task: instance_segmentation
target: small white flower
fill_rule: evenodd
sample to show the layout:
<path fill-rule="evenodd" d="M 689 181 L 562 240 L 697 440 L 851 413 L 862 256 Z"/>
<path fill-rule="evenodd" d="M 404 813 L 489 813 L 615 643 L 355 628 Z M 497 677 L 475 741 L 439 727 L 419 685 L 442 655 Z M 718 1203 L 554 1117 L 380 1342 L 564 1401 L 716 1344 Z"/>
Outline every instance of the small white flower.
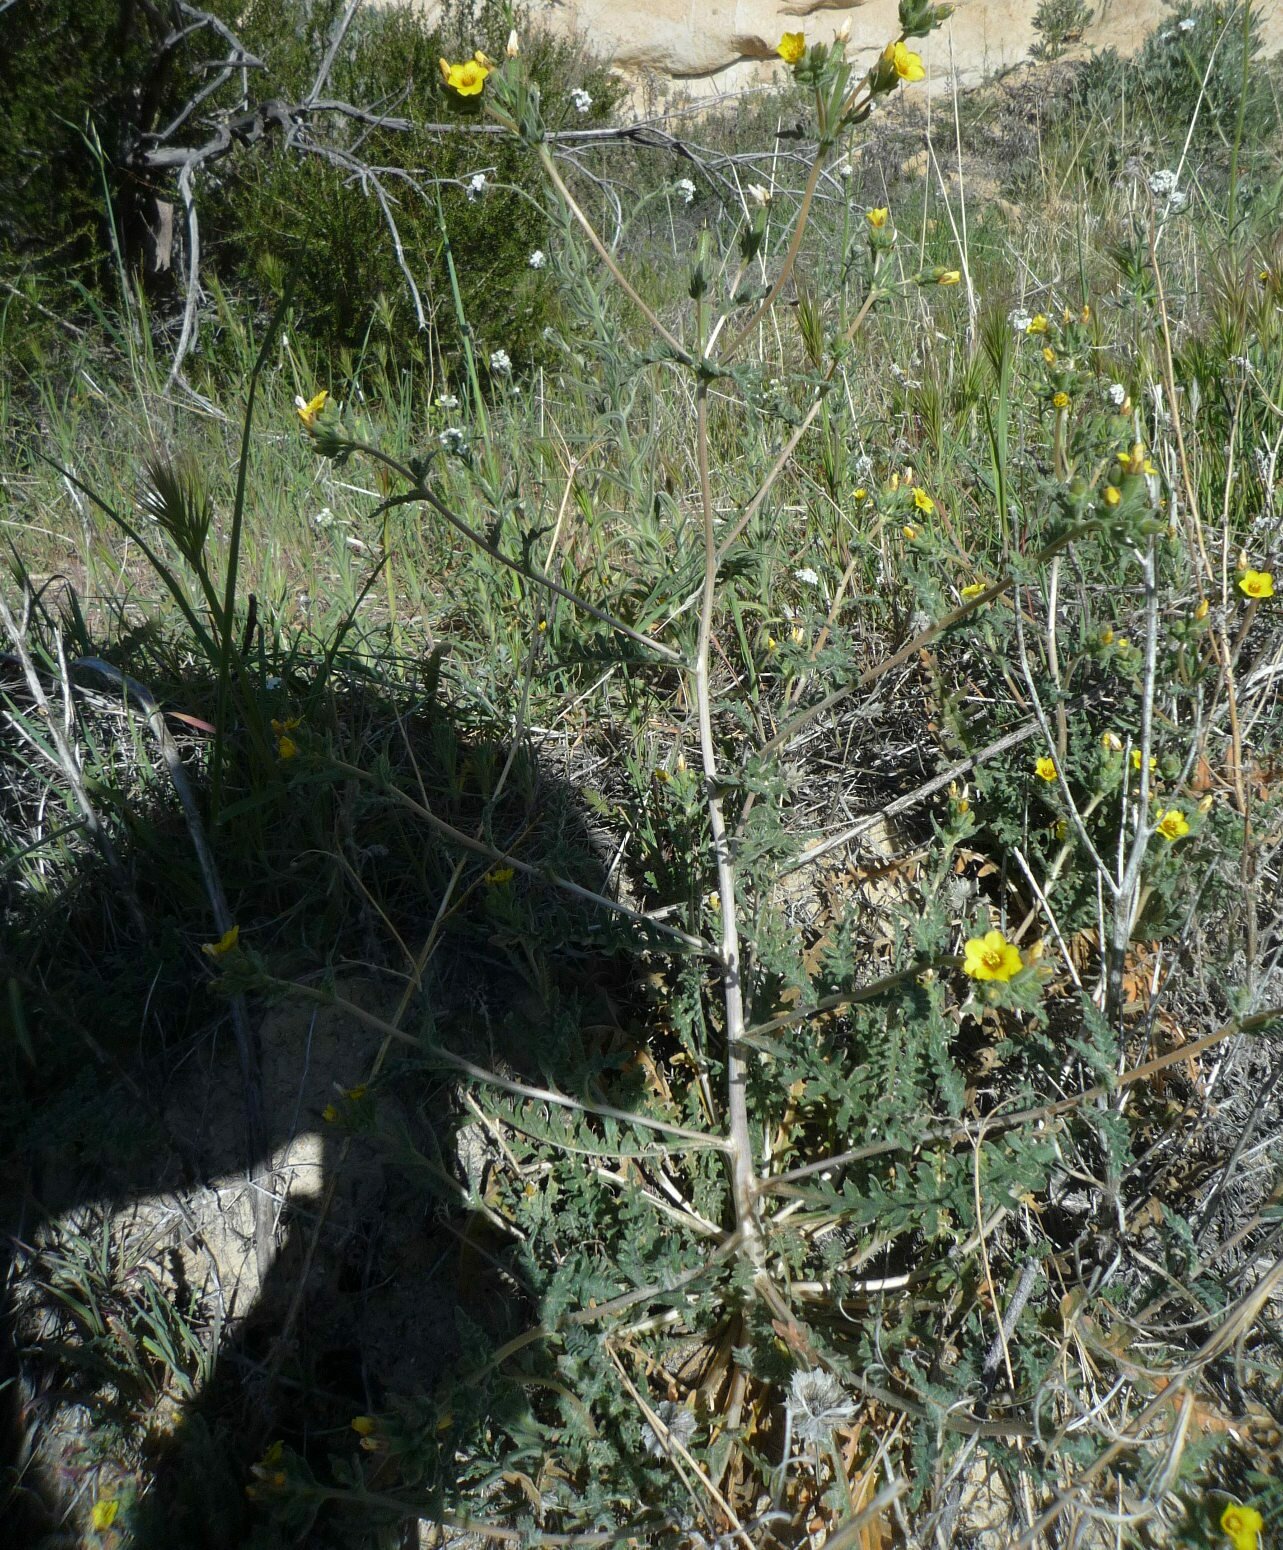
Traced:
<path fill-rule="evenodd" d="M 283 682 L 281 677 L 277 675 L 270 675 L 265 680 L 265 688 L 270 692 L 274 692 L 280 690 Z"/>
<path fill-rule="evenodd" d="M 487 186 L 487 179 L 486 174 L 478 172 L 469 179 L 466 188 L 467 196 L 470 202 L 475 202 L 484 192 Z"/>
<path fill-rule="evenodd" d="M 675 185 L 676 192 L 681 195 L 684 204 L 688 205 L 693 202 L 696 192 L 696 185 L 688 178 L 678 179 Z"/>
<path fill-rule="evenodd" d="M 1191 16 L 1182 19 L 1178 24 L 1178 30 L 1181 32 L 1188 32 L 1194 29 L 1196 25 L 1196 18 Z"/>
<path fill-rule="evenodd" d="M 770 190 L 763 184 L 754 184 L 747 187 L 746 194 L 749 201 L 759 208 L 763 208 L 770 203 L 772 196 Z"/>
<path fill-rule="evenodd" d="M 1151 192 L 1156 198 L 1169 198 L 1177 188 L 1178 182 L 1178 177 L 1176 172 L 1169 169 L 1162 169 L 1154 172 L 1149 176 L 1148 185 Z"/>
<path fill-rule="evenodd" d="M 333 511 L 326 505 L 318 511 L 313 518 L 313 525 L 319 530 L 323 530 L 331 526 L 335 520 Z"/>
<path fill-rule="evenodd" d="M 789 1387 L 788 1402 L 792 1413 L 794 1433 L 804 1442 L 817 1446 L 827 1441 L 835 1428 L 849 1421 L 855 1413 L 855 1405 L 832 1375 L 820 1369 L 796 1371 Z"/>
<path fill-rule="evenodd" d="M 529 254 L 528 263 L 528 267 L 535 270 L 542 270 L 546 265 L 547 260 L 543 249 L 536 249 Z"/>
<path fill-rule="evenodd" d="M 456 427 L 449 427 L 440 434 L 438 438 L 439 443 L 448 454 L 463 455 L 467 452 L 468 446 L 464 431 Z"/>
<path fill-rule="evenodd" d="M 809 586 L 817 586 L 819 583 L 819 577 L 816 571 L 810 567 L 804 567 L 794 571 L 795 579 Z"/>
<path fill-rule="evenodd" d="M 834 169 L 839 177 L 845 181 L 850 180 L 854 174 L 854 169 L 849 160 L 844 160 Z"/>
<path fill-rule="evenodd" d="M 505 350 L 499 349 L 490 354 L 489 363 L 491 372 L 496 375 L 506 375 L 511 372 L 512 366 L 510 358 Z"/>
<path fill-rule="evenodd" d="M 437 397 L 435 401 L 438 408 L 444 410 L 452 410 L 458 407 L 460 402 L 457 396 L 452 394 L 442 394 Z"/>
<path fill-rule="evenodd" d="M 1126 402 L 1127 392 L 1123 384 L 1115 382 L 1107 389 L 1107 396 L 1110 402 L 1116 406 L 1120 407 Z"/>
<path fill-rule="evenodd" d="M 1013 330 L 1022 334 L 1026 333 L 1032 320 L 1031 316 L 1023 308 L 1015 308 L 1008 315 L 1008 321 Z"/>
<path fill-rule="evenodd" d="M 571 93 L 571 100 L 576 111 L 580 114 L 585 114 L 589 112 L 593 104 L 593 99 L 589 93 L 582 88 L 576 88 Z"/>
<path fill-rule="evenodd" d="M 683 1448 L 687 1447 L 696 1427 L 696 1418 L 693 1412 L 672 1401 L 664 1400 L 654 1407 L 656 1416 L 666 1429 L 673 1442 Z M 657 1458 L 665 1455 L 669 1449 L 667 1439 L 662 1439 L 650 1423 L 643 1424 L 643 1438 L 648 1454 Z"/>

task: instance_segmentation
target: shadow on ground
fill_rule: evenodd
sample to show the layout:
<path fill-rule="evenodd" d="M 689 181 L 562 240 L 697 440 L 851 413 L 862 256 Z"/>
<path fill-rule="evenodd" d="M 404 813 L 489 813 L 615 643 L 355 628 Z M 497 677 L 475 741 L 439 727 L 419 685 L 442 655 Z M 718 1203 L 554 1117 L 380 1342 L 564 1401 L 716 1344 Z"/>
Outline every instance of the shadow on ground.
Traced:
<path fill-rule="evenodd" d="M 607 874 L 570 777 L 523 744 L 514 751 L 439 693 L 436 661 L 400 671 L 400 688 L 367 660 L 313 661 L 296 649 L 277 675 L 260 662 L 254 680 L 276 716 L 298 715 L 299 757 L 264 769 L 246 738 L 233 747 L 221 821 L 211 837 L 245 955 L 323 999 L 248 997 L 265 1116 L 261 1146 L 247 1156 L 247 1095 L 220 969 L 200 948 L 215 935 L 184 819 L 143 722 L 98 683 L 77 694 L 72 731 L 118 854 L 113 866 L 68 821 L 65 781 L 37 765 L 16 721 L 31 730 L 41 717 L 13 657 L 4 660 L 0 769 L 8 807 L 2 875 L 7 993 L 1 1211 L 9 1257 L 3 1402 L 10 1544 L 78 1544 L 96 1499 L 120 1503 L 112 1533 L 142 1545 L 205 1547 L 418 1543 L 396 1515 L 315 1498 L 285 1523 L 265 1510 L 278 1480 L 274 1442 L 307 1480 L 417 1498 L 425 1514 L 449 1499 L 458 1462 L 500 1409 L 524 1405 L 520 1383 L 503 1389 L 486 1359 L 538 1319 L 516 1238 L 485 1202 L 498 1131 L 486 1122 L 484 1090 L 465 1092 L 420 1038 L 518 1080 L 574 1093 L 593 1080 L 627 1103 L 627 1006 L 647 944 L 605 911 L 444 841 L 389 794 L 397 787 L 463 831 L 598 892 Z M 120 665 L 150 678 L 163 705 L 189 712 L 183 763 L 196 783 L 207 767 L 214 686 L 135 655 Z M 337 760 L 382 772 L 377 785 L 335 768 Z M 537 1343 L 522 1358 L 524 1382 L 539 1368 Z M 385 1419 L 365 1437 L 351 1423 L 371 1414 Z"/>

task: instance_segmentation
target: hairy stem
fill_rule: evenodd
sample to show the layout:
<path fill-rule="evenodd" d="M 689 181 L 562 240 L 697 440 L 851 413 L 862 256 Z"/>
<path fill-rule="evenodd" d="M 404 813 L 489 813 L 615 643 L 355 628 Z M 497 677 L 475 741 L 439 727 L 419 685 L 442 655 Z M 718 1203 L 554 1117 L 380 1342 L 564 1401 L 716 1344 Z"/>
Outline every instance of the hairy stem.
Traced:
<path fill-rule="evenodd" d="M 735 872 L 722 803 L 711 718 L 710 650 L 719 566 L 709 467 L 707 382 L 700 381 L 696 392 L 698 465 L 705 541 L 705 565 L 699 630 L 693 677 L 708 815 L 717 875 L 722 929 L 721 956 L 726 1027 L 726 1060 L 728 1124 L 736 1228 L 742 1234 L 746 1252 L 753 1260 L 760 1260 L 761 1242 L 756 1217 L 756 1180 L 749 1129 L 746 1088 L 745 1024 L 738 929 Z"/>

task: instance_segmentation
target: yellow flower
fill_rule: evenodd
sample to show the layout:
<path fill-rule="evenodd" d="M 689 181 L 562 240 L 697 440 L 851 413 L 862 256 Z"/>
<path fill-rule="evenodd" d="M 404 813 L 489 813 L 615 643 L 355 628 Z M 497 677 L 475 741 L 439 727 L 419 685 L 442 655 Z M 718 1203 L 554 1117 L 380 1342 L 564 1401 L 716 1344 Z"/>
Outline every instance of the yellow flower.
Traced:
<path fill-rule="evenodd" d="M 1045 346 L 1042 352 L 1043 358 L 1046 364 L 1050 365 L 1055 363 L 1057 357 L 1055 351 L 1049 346 Z"/>
<path fill-rule="evenodd" d="M 919 535 L 918 529 L 911 525 L 906 524 L 902 529 L 902 534 L 905 539 L 910 542 L 914 542 L 918 539 Z"/>
<path fill-rule="evenodd" d="M 888 45 L 883 56 L 884 62 L 894 69 L 896 75 L 902 80 L 913 83 L 923 80 L 926 74 L 921 56 L 911 49 L 901 40 Z"/>
<path fill-rule="evenodd" d="M 1115 640 L 1115 635 L 1112 627 L 1107 626 L 1099 632 L 1099 641 L 1101 645 L 1107 647 L 1113 644 Z"/>
<path fill-rule="evenodd" d="M 805 638 L 803 629 L 798 626 L 794 626 L 790 631 L 790 639 L 793 644 L 798 645 L 802 644 Z"/>
<path fill-rule="evenodd" d="M 914 505 L 918 510 L 927 515 L 933 514 L 936 508 L 934 500 L 927 492 L 920 487 L 915 487 L 913 494 Z"/>
<path fill-rule="evenodd" d="M 1049 784 L 1057 780 L 1057 766 L 1051 757 L 1044 756 L 1037 759 L 1034 768 L 1036 776 Z"/>
<path fill-rule="evenodd" d="M 1120 453 L 1118 458 L 1119 464 L 1124 475 L 1137 475 L 1153 471 L 1153 466 L 1148 458 L 1144 444 L 1137 440 L 1129 453 Z"/>
<path fill-rule="evenodd" d="M 1030 334 L 1046 334 L 1050 322 L 1045 314 L 1036 314 L 1029 322 L 1026 327 L 1026 332 Z"/>
<path fill-rule="evenodd" d="M 213 959 L 218 959 L 228 954 L 237 946 L 239 935 L 239 926 L 234 924 L 223 934 L 217 942 L 204 944 L 201 949 L 204 954 Z"/>
<path fill-rule="evenodd" d="M 1261 1514 L 1254 1508 L 1231 1504 L 1224 1509 L 1220 1521 L 1222 1529 L 1229 1538 L 1234 1550 L 1259 1550 L 1260 1534 L 1264 1521 Z"/>
<path fill-rule="evenodd" d="M 796 65 L 802 58 L 805 52 L 805 38 L 803 32 L 784 32 L 775 52 L 789 65 Z"/>
<path fill-rule="evenodd" d="M 1123 744 L 1121 738 L 1112 731 L 1106 731 L 1101 738 L 1102 747 L 1108 752 L 1117 753 L 1122 751 Z"/>
<path fill-rule="evenodd" d="M 1131 765 L 1133 770 L 1139 772 L 1142 764 L 1142 754 L 1140 748 L 1133 748 L 1131 754 Z M 1153 772 L 1157 770 L 1158 762 L 1157 756 L 1151 755 L 1149 762 L 1150 771 Z"/>
<path fill-rule="evenodd" d="M 1249 569 L 1239 578 L 1238 587 L 1248 597 L 1254 599 L 1267 599 L 1275 595 L 1272 572 Z"/>
<path fill-rule="evenodd" d="M 110 1529 L 115 1522 L 119 1512 L 119 1502 L 113 1498 L 101 1498 L 94 1503 L 91 1513 L 91 1526 L 94 1532 L 102 1533 Z"/>
<path fill-rule="evenodd" d="M 1007 940 L 1001 931 L 994 929 L 984 936 L 967 940 L 965 944 L 963 971 L 968 977 L 983 981 L 1010 981 L 1022 968 L 1021 956 L 1018 948 Z"/>
<path fill-rule="evenodd" d="M 338 1110 L 334 1104 L 327 1104 L 322 1111 L 321 1118 L 327 1123 L 335 1123 L 339 1118 L 339 1114 Z"/>
<path fill-rule="evenodd" d="M 282 760 L 287 761 L 296 757 L 300 750 L 295 740 L 287 735 L 281 735 L 277 741 L 277 755 Z"/>
<path fill-rule="evenodd" d="M 867 489 L 860 487 L 853 492 L 853 499 L 857 501 L 863 501 L 867 499 Z"/>
<path fill-rule="evenodd" d="M 365 1097 L 367 1090 L 366 1084 L 362 1083 L 344 1091 L 344 1097 L 353 1102 L 358 1102 Z"/>
<path fill-rule="evenodd" d="M 777 642 L 773 635 L 767 634 L 765 642 L 767 653 L 774 653 L 777 649 Z"/>
<path fill-rule="evenodd" d="M 1187 836 L 1190 832 L 1190 826 L 1183 812 L 1177 808 L 1170 808 L 1161 814 L 1154 831 L 1170 843 Z"/>
<path fill-rule="evenodd" d="M 866 218 L 871 228 L 881 230 L 886 226 L 889 218 L 889 209 L 884 207 L 866 210 Z"/>
<path fill-rule="evenodd" d="M 515 869 L 509 866 L 493 868 L 485 876 L 484 880 L 488 886 L 501 886 L 511 881 L 515 875 Z"/>
<path fill-rule="evenodd" d="M 304 427 L 309 430 L 313 428 L 317 417 L 325 407 L 329 396 L 327 390 L 322 389 L 309 400 L 305 401 L 300 397 L 296 397 L 295 402 L 296 410 Z"/>
<path fill-rule="evenodd" d="M 1119 505 L 1122 498 L 1121 493 L 1116 486 L 1111 485 L 1107 485 L 1103 493 L 1103 498 L 1107 506 L 1111 507 L 1115 507 Z"/>
<path fill-rule="evenodd" d="M 1210 605 L 1208 598 L 1204 598 L 1199 601 L 1194 611 L 1194 620 L 1201 621 L 1207 617 Z"/>
<path fill-rule="evenodd" d="M 365 1437 L 373 1434 L 377 1425 L 375 1419 L 367 1415 L 357 1415 L 350 1421 L 350 1428 L 360 1436 Z"/>
<path fill-rule="evenodd" d="M 278 737 L 297 729 L 301 724 L 301 716 L 280 720 L 273 718 L 270 723 L 273 734 Z"/>
<path fill-rule="evenodd" d="M 941 286 L 951 286 L 960 283 L 962 271 L 954 269 L 946 269 L 939 272 L 936 277 L 937 283 Z"/>
<path fill-rule="evenodd" d="M 471 59 L 454 65 L 443 59 L 438 62 L 445 86 L 461 97 L 475 96 L 481 93 L 490 70 L 483 56 L 478 55 Z"/>
<path fill-rule="evenodd" d="M 983 582 L 975 582 L 964 586 L 960 590 L 960 594 L 963 599 L 969 601 L 982 595 L 987 589 L 987 584 Z"/>
<path fill-rule="evenodd" d="M 1067 392 L 1061 390 L 1054 395 L 1052 400 L 1053 406 L 1059 409 L 1064 409 L 1068 407 L 1070 403 L 1070 398 Z"/>

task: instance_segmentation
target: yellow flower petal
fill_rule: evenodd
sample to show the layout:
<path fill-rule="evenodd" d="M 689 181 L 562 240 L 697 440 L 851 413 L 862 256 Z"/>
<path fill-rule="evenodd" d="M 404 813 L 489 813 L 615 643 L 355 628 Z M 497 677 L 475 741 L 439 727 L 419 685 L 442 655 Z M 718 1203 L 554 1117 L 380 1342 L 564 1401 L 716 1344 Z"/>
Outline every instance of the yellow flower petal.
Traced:
<path fill-rule="evenodd" d="M 875 229 L 883 229 L 887 224 L 889 217 L 889 210 L 886 206 L 866 210 L 866 218 L 870 226 Z"/>
<path fill-rule="evenodd" d="M 119 1502 L 113 1498 L 103 1498 L 95 1502 L 91 1511 L 91 1526 L 94 1532 L 102 1533 L 111 1528 L 117 1518 L 119 1511 Z"/>
<path fill-rule="evenodd" d="M 802 58 L 806 49 L 804 33 L 800 32 L 784 32 L 775 52 L 789 65 L 796 65 Z"/>
<path fill-rule="evenodd" d="M 1272 572 L 1249 569 L 1238 580 L 1239 589 L 1248 597 L 1254 599 L 1267 599 L 1275 595 Z"/>
<path fill-rule="evenodd" d="M 946 269 L 939 272 L 936 277 L 937 284 L 941 286 L 951 286 L 959 284 L 961 280 L 961 271 L 954 269 Z"/>
<path fill-rule="evenodd" d="M 917 509 L 927 515 L 934 514 L 936 507 L 933 498 L 924 490 L 920 487 L 915 487 L 913 494 L 914 504 Z"/>
<path fill-rule="evenodd" d="M 1263 1516 L 1254 1508 L 1231 1504 L 1225 1508 L 1221 1516 L 1221 1527 L 1230 1540 L 1234 1550 L 1259 1550 L 1260 1534 L 1264 1524 Z"/>
<path fill-rule="evenodd" d="M 1049 784 L 1057 780 L 1057 768 L 1053 758 L 1044 755 L 1036 760 L 1034 768 L 1036 776 Z"/>
<path fill-rule="evenodd" d="M 1036 314 L 1026 326 L 1026 332 L 1030 334 L 1046 334 L 1050 322 L 1045 314 Z"/>
<path fill-rule="evenodd" d="M 215 960 L 228 954 L 237 946 L 239 935 L 239 926 L 235 923 L 223 934 L 217 942 L 204 944 L 201 949 L 204 954 Z"/>
<path fill-rule="evenodd" d="M 453 65 L 444 60 L 440 62 L 445 85 L 460 97 L 474 96 L 481 93 L 490 70 L 483 55 Z"/>
<path fill-rule="evenodd" d="M 323 389 L 305 403 L 300 397 L 295 400 L 297 413 L 305 428 L 311 431 L 318 416 L 324 408 L 329 396 L 327 390 Z"/>
<path fill-rule="evenodd" d="M 1172 808 L 1165 811 L 1160 817 L 1156 825 L 1156 833 L 1171 843 L 1190 834 L 1190 826 L 1183 812 L 1177 808 Z"/>
<path fill-rule="evenodd" d="M 1014 978 L 1023 966 L 1019 949 L 1007 940 L 1000 930 L 990 930 L 984 937 L 970 939 L 965 943 L 963 971 L 967 976 L 976 980 L 1006 982 Z"/>
<path fill-rule="evenodd" d="M 913 84 L 924 79 L 926 72 L 921 56 L 916 52 L 908 48 L 902 40 L 888 46 L 889 63 L 894 67 L 896 74 L 900 79 Z"/>

